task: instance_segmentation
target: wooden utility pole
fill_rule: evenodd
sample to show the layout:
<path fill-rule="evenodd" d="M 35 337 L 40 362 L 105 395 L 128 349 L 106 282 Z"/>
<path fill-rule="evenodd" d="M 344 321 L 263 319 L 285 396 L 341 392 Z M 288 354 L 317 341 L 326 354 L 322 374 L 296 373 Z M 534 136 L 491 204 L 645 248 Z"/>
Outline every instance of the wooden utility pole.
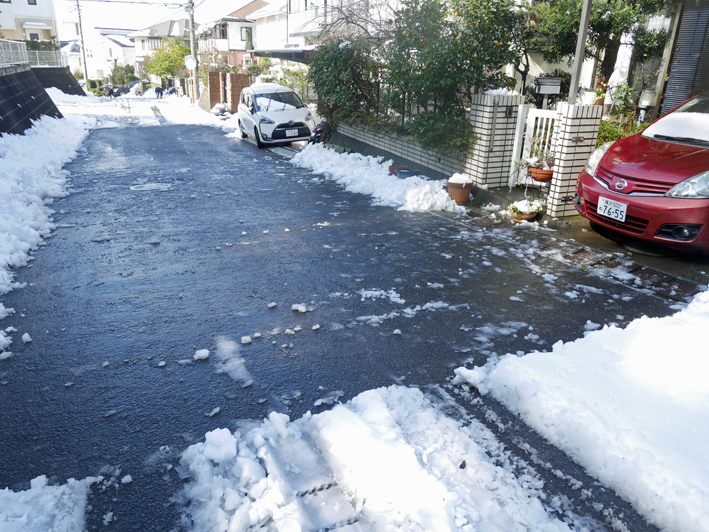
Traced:
<path fill-rule="evenodd" d="M 196 63 L 194 68 L 191 72 L 192 84 L 193 89 L 192 92 L 192 104 L 199 100 L 199 94 L 198 71 L 199 65 L 198 56 L 196 48 L 195 35 L 194 8 L 194 4 L 193 0 L 189 0 L 187 8 L 189 13 L 190 31 L 190 52 Z"/>

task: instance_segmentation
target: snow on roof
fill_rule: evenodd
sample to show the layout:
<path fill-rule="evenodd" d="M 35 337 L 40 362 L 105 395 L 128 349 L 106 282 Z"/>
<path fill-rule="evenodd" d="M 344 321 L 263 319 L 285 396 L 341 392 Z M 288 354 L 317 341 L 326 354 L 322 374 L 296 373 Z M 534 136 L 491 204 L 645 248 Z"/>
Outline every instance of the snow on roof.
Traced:
<path fill-rule="evenodd" d="M 200 24 L 206 24 L 226 17 L 252 2 L 254 0 L 242 0 L 238 2 L 224 2 L 224 0 L 205 0 L 195 7 L 195 21 Z"/>
<path fill-rule="evenodd" d="M 264 18 L 286 12 L 287 6 L 287 0 L 276 0 L 270 3 L 269 5 L 258 10 L 249 15 L 249 19 L 256 20 L 260 18 Z"/>
<path fill-rule="evenodd" d="M 133 40 L 123 35 L 104 35 L 104 37 L 110 40 L 120 46 L 126 48 L 132 48 L 136 46 Z"/>

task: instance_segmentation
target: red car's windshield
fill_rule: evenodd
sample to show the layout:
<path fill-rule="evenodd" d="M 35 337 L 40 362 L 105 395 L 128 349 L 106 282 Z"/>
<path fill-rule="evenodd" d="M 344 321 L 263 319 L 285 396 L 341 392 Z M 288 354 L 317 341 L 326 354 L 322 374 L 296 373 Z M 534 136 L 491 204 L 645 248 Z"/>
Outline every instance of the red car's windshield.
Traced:
<path fill-rule="evenodd" d="M 685 103 L 667 115 L 656 121 L 643 131 L 642 136 L 663 140 L 676 141 L 709 146 L 709 94 L 703 94 Z"/>

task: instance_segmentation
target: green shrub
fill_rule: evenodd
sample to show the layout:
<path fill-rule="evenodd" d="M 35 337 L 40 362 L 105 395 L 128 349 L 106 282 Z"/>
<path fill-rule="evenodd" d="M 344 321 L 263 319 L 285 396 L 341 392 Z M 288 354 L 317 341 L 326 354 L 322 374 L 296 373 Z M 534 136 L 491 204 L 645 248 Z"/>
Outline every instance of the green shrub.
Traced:
<path fill-rule="evenodd" d="M 598 147 L 607 142 L 618 140 L 637 133 L 647 127 L 647 124 L 638 124 L 630 119 L 627 118 L 622 121 L 617 118 L 613 119 L 607 119 L 601 120 L 598 138 L 596 145 Z"/>
<path fill-rule="evenodd" d="M 433 151 L 442 156 L 454 156 L 458 154 L 467 154 L 477 140 L 469 120 L 462 119 L 455 117 L 426 112 L 418 115 L 406 123 L 404 127 L 405 131 L 411 134 L 418 143 L 425 149 Z"/>

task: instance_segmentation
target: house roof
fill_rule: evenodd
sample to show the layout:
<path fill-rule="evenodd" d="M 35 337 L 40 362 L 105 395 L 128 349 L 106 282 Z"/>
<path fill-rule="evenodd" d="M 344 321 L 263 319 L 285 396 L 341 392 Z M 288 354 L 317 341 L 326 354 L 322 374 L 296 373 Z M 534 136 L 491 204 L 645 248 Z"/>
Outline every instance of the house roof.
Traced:
<path fill-rule="evenodd" d="M 119 35 L 103 34 L 106 39 L 110 40 L 119 46 L 123 48 L 134 48 L 135 44 L 133 40 L 123 35 Z"/>
<path fill-rule="evenodd" d="M 189 38 L 189 20 L 186 18 L 182 19 L 168 20 L 138 31 L 129 33 L 128 36 L 133 38 L 140 37 L 172 37 L 180 39 L 184 39 Z"/>
<path fill-rule="evenodd" d="M 254 12 L 249 15 L 249 19 L 256 20 L 260 18 L 264 18 L 275 15 L 286 13 L 287 9 L 287 0 L 275 0 L 271 2 L 266 6 Z"/>

